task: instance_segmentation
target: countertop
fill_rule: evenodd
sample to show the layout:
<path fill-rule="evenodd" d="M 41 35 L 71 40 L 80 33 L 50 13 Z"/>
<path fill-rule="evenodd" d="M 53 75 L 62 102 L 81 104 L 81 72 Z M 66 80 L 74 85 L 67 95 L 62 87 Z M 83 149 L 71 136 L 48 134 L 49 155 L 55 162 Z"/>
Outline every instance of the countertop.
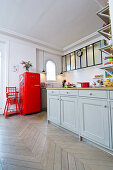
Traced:
<path fill-rule="evenodd" d="M 113 90 L 113 87 L 91 87 L 83 88 L 79 88 L 73 87 L 75 88 L 47 88 L 47 90 Z"/>
<path fill-rule="evenodd" d="M 45 87 L 41 87 L 41 89 L 48 89 Z"/>

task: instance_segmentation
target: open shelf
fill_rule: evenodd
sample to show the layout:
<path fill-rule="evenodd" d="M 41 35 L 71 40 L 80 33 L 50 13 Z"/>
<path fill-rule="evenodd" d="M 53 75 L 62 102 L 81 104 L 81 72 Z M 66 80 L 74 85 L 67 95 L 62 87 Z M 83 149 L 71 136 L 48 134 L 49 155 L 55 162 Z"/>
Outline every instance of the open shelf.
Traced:
<path fill-rule="evenodd" d="M 111 33 L 111 24 L 108 25 L 104 26 L 106 27 L 102 27 L 102 28 L 97 30 L 98 32 L 109 40 L 110 40 L 112 36 Z"/>
<path fill-rule="evenodd" d="M 109 7 L 109 5 L 106 6 L 106 7 L 97 12 L 97 14 L 104 22 L 109 23 L 110 21 Z"/>
<path fill-rule="evenodd" d="M 100 79 L 104 79 L 104 76 L 100 77 L 96 77 L 98 78 L 94 77 L 92 78 L 97 80 Z"/>
<path fill-rule="evenodd" d="M 99 68 L 103 69 L 108 69 L 113 70 L 113 65 L 109 66 L 105 66 Z"/>
<path fill-rule="evenodd" d="M 99 69 L 103 69 L 113 77 L 113 73 L 112 75 L 113 71 L 113 65 L 109 66 L 104 66 Z"/>
<path fill-rule="evenodd" d="M 108 5 L 102 9 L 101 10 L 97 12 L 97 15 L 105 22 L 107 23 L 105 24 L 109 24 L 99 29 L 98 30 L 99 33 L 109 40 L 112 38 L 110 19 L 109 5 Z M 107 54 L 108 55 L 113 56 L 113 45 L 108 45 L 104 47 L 101 47 L 99 50 Z M 99 69 L 103 69 L 110 75 L 111 75 L 112 78 L 113 76 L 113 65 L 108 65 L 110 66 L 104 66 Z"/>
<path fill-rule="evenodd" d="M 106 46 L 102 48 L 98 49 L 105 53 L 109 55 L 113 55 L 113 46 L 111 45 L 107 45 L 109 46 Z"/>

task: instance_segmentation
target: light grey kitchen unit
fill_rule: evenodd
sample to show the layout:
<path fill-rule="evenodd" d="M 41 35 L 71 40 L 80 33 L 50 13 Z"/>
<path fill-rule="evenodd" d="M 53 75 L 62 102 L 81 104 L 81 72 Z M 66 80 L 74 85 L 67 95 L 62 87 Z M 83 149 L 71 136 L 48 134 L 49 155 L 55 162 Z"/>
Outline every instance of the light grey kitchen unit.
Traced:
<path fill-rule="evenodd" d="M 70 131 L 71 131 L 83 138 L 93 142 L 103 147 L 112 151 L 113 151 L 113 98 L 113 88 L 75 88 L 69 89 L 57 88 L 49 88 L 51 89 L 47 89 L 47 120 L 51 122 Z"/>

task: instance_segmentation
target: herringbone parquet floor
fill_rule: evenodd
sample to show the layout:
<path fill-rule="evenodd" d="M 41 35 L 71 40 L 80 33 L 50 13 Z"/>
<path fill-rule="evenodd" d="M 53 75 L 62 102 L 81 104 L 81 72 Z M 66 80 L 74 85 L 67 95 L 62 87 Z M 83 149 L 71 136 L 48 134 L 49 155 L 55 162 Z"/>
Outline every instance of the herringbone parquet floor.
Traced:
<path fill-rule="evenodd" d="M 0 170 L 113 170 L 113 157 L 110 155 L 102 151 L 83 142 L 80 142 L 77 138 L 73 136 L 69 133 L 56 127 L 51 124 L 47 124 L 46 119 L 46 114 L 44 111 L 43 113 L 25 116 L 20 117 L 17 115 L 9 117 L 6 120 L 1 114 L 0 119 Z"/>

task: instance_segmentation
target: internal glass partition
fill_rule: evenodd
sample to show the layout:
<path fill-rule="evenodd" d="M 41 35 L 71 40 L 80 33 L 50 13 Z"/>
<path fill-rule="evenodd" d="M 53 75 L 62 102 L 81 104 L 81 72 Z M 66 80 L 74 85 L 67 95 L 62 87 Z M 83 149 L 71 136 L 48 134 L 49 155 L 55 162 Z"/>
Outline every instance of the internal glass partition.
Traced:
<path fill-rule="evenodd" d="M 67 71 L 70 71 L 71 69 L 71 57 L 69 53 L 67 56 L 66 54 L 66 59 L 67 67 Z"/>
<path fill-rule="evenodd" d="M 100 41 L 94 44 L 94 56 L 97 56 L 93 59 L 95 60 L 95 65 L 103 63 L 102 62 L 102 53 L 99 49 L 101 48 L 101 42 Z"/>
<path fill-rule="evenodd" d="M 93 54 L 93 45 L 89 45 L 88 47 L 87 45 L 87 65 L 89 66 L 93 66 L 94 65 Z"/>
<path fill-rule="evenodd" d="M 101 45 L 104 40 L 99 40 L 101 41 L 96 42 L 85 47 L 81 49 L 79 49 L 68 54 L 62 57 L 62 66 L 63 72 L 67 72 L 68 71 L 80 69 L 84 68 L 98 65 L 102 64 L 102 53 L 99 49 L 101 48 Z"/>
<path fill-rule="evenodd" d="M 62 71 L 65 72 L 66 70 L 66 57 L 64 55 L 62 58 Z"/>
<path fill-rule="evenodd" d="M 86 48 L 82 48 L 81 51 L 82 55 L 81 56 L 81 68 L 85 68 L 87 66 L 86 59 Z"/>
<path fill-rule="evenodd" d="M 75 58 L 75 53 L 73 51 L 71 54 L 71 70 L 74 70 L 75 68 L 75 63 L 76 65 Z"/>

